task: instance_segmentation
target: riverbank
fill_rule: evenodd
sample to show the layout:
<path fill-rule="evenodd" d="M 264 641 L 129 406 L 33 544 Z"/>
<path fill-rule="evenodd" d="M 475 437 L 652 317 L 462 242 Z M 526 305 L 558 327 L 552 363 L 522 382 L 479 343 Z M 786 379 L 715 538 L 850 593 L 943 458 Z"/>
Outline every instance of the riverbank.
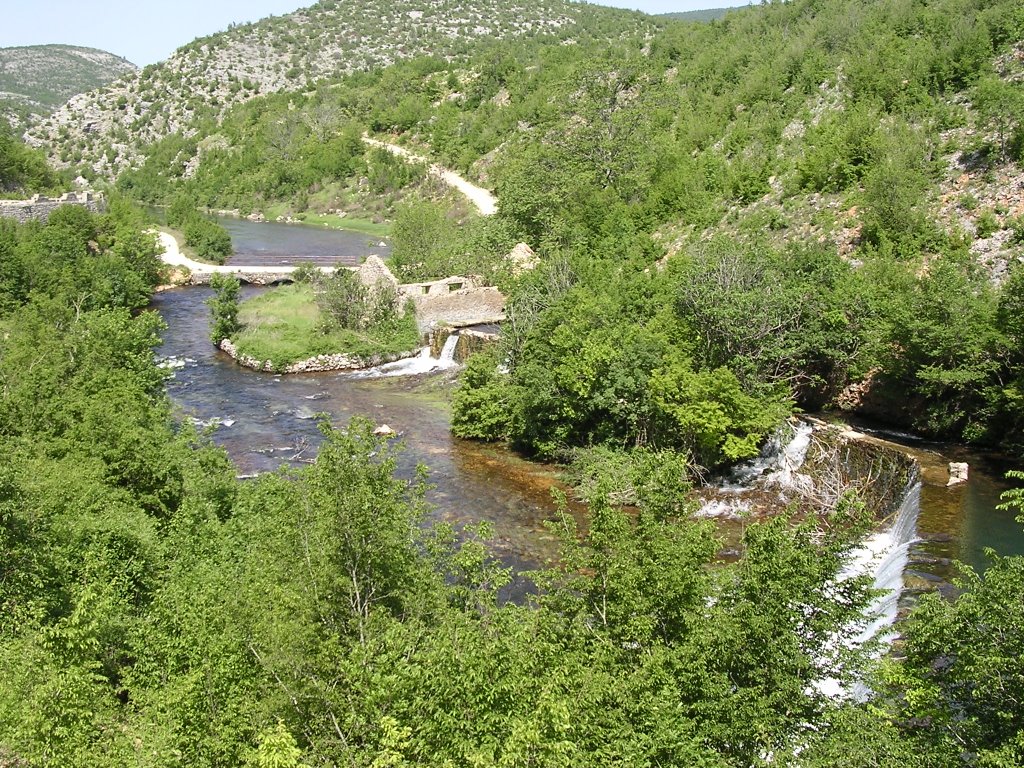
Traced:
<path fill-rule="evenodd" d="M 419 349 L 390 354 L 381 354 L 368 357 L 362 357 L 340 353 L 318 355 L 291 363 L 282 367 L 277 365 L 271 359 L 261 360 L 241 352 L 230 339 L 225 339 L 217 346 L 241 366 L 257 371 L 284 374 L 316 373 L 360 370 L 374 367 L 414 357 L 420 354 Z"/>
<path fill-rule="evenodd" d="M 323 227 L 339 231 L 352 232 L 380 238 L 391 237 L 392 224 L 388 222 L 378 222 L 368 218 L 348 215 L 343 216 L 336 213 L 317 213 L 310 211 L 304 211 L 293 214 L 289 213 L 289 207 L 282 203 L 269 206 L 264 213 L 265 221 L 271 222 Z"/>

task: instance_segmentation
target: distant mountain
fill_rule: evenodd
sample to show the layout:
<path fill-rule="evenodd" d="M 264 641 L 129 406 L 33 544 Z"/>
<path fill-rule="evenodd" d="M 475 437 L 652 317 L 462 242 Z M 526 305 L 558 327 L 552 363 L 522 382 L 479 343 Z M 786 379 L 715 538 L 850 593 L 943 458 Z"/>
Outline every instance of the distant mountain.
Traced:
<path fill-rule="evenodd" d="M 63 45 L 39 45 L 33 46 L 0 48 L 0 114 L 15 128 L 31 115 L 43 116 L 52 112 L 75 95 L 93 90 L 137 69 L 134 65 L 123 58 L 98 49 Z"/>
<path fill-rule="evenodd" d="M 449 60 L 462 55 L 478 44 L 544 34 L 562 36 L 565 44 L 573 43 L 574 29 L 581 20 L 605 26 L 613 36 L 618 30 L 650 24 L 650 17 L 638 13 L 560 0 L 445 0 L 428 4 L 417 0 L 368 0 L 361 4 L 324 0 L 306 9 L 244 25 L 197 40 L 177 50 L 168 60 L 124 77 L 108 87 L 76 97 L 27 133 L 28 142 L 51 151 L 51 159 L 60 167 L 74 166 L 86 173 L 112 178 L 121 170 L 138 164 L 143 148 L 170 134 L 195 135 L 199 123 L 219 120 L 229 108 L 264 93 L 302 90 L 318 80 L 383 67 L 402 59 L 430 55 Z"/>
<path fill-rule="evenodd" d="M 716 20 L 724 17 L 726 13 L 737 8 L 717 8 L 659 14 L 658 17 L 681 21 L 702 22 L 706 22 Z"/>

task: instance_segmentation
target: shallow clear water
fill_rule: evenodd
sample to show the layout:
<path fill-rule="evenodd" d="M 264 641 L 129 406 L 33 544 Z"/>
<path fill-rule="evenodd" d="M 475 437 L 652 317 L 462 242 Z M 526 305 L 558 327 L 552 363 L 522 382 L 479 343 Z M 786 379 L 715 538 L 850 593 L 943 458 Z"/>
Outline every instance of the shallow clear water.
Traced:
<path fill-rule="evenodd" d="M 428 497 L 436 507 L 436 517 L 459 525 L 486 519 L 496 530 L 495 552 L 507 565 L 529 569 L 556 557 L 555 539 L 544 529 L 543 521 L 552 518 L 556 510 L 549 491 L 559 485 L 557 474 L 549 468 L 523 461 L 497 448 L 455 438 L 450 435 L 447 389 L 432 385 L 421 377 L 368 379 L 334 372 L 282 376 L 243 369 L 208 341 L 208 311 L 203 303 L 213 292 L 204 286 L 173 289 L 156 295 L 152 304 L 169 325 L 157 354 L 168 359 L 174 374 L 166 389 L 185 416 L 203 423 L 220 420 L 213 439 L 227 450 L 242 475 L 274 470 L 283 464 L 298 466 L 313 459 L 321 438 L 316 426 L 316 414 L 323 413 L 339 426 L 356 414 L 396 429 L 406 447 L 399 461 L 399 474 L 411 478 L 418 462 L 429 466 L 429 481 L 435 486 Z M 266 289 L 244 288 L 244 297 Z"/>
<path fill-rule="evenodd" d="M 1015 520 L 1016 512 L 996 509 L 1001 495 L 1010 485 L 1005 479 L 1006 470 L 1021 467 L 1001 456 L 950 445 L 929 442 L 913 436 L 880 429 L 867 428 L 872 434 L 899 444 L 918 461 L 921 468 L 921 510 L 918 522 L 918 535 L 922 538 L 911 550 L 911 575 L 927 582 L 946 581 L 954 572 L 951 561 L 958 560 L 982 571 L 987 567 L 986 548 L 1003 555 L 1024 555 L 1024 527 Z M 949 461 L 969 463 L 969 481 L 964 484 L 947 488 Z"/>
<path fill-rule="evenodd" d="M 305 225 L 270 222 L 253 222 L 243 218 L 229 217 L 218 217 L 218 221 L 230 233 L 235 253 L 229 263 L 251 266 L 264 266 L 289 265 L 304 261 L 312 262 L 322 266 L 334 264 L 356 265 L 368 255 L 375 254 L 384 259 L 390 252 L 390 245 L 381 246 L 382 238 L 350 231 Z"/>

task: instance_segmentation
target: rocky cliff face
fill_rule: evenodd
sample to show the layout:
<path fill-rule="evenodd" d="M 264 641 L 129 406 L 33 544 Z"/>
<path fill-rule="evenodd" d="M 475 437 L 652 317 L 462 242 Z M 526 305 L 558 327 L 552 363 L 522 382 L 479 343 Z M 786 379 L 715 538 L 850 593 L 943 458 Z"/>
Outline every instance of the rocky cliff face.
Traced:
<path fill-rule="evenodd" d="M 260 94 L 300 89 L 319 79 L 385 66 L 396 60 L 426 54 L 450 58 L 480 39 L 492 40 L 568 29 L 588 8 L 558 0 L 515 0 L 510 3 L 493 0 L 373 0 L 356 4 L 328 0 L 281 17 L 273 17 L 195 41 L 179 49 L 168 60 L 122 78 L 106 88 L 77 96 L 25 135 L 30 144 L 47 147 L 59 167 L 88 163 L 96 173 L 109 178 L 138 161 L 143 147 L 169 134 L 194 135 L 201 119 L 218 119 L 228 108 Z"/>
<path fill-rule="evenodd" d="M 0 116 L 17 129 L 24 121 L 46 115 L 77 94 L 93 90 L 125 75 L 136 71 L 135 65 L 116 55 L 96 49 L 62 45 L 30 46 L 0 48 Z"/>

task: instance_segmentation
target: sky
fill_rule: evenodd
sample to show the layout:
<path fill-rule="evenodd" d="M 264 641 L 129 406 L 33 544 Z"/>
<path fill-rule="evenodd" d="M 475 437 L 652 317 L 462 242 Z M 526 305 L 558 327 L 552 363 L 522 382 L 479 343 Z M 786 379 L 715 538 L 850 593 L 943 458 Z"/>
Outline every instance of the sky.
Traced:
<path fill-rule="evenodd" d="M 225 30 L 230 23 L 246 23 L 272 15 L 280 15 L 311 4 L 311 0 L 211 0 L 38 0 L 32 3 L 13 2 L 3 11 L 0 26 L 0 47 L 57 43 L 97 48 L 122 56 L 140 67 L 166 59 L 177 48 L 197 38 Z M 750 0 L 609 0 L 600 4 L 646 11 L 652 14 L 749 4 Z"/>

